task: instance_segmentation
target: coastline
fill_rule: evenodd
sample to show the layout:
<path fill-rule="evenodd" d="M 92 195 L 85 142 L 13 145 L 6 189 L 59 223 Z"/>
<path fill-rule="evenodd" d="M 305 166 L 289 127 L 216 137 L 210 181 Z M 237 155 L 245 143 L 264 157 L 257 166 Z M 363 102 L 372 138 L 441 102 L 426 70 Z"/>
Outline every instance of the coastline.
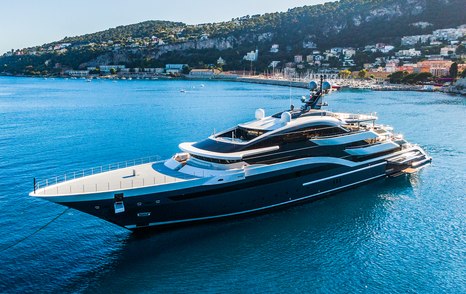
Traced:
<path fill-rule="evenodd" d="M 242 76 L 225 74 L 209 77 L 190 77 L 189 75 L 173 76 L 160 75 L 149 77 L 143 77 L 127 78 L 123 76 L 79 77 L 81 78 L 60 76 L 38 76 L 18 75 L 4 74 L 0 73 L 0 77 L 21 77 L 25 78 L 60 79 L 87 80 L 87 81 L 95 79 L 102 80 L 187 80 L 210 81 L 224 81 L 271 85 L 297 88 L 308 89 L 308 82 L 303 79 L 297 80 L 292 80 L 281 78 L 271 78 L 263 76 Z M 441 93 L 466 96 L 466 87 L 456 88 L 456 84 L 445 87 L 436 87 L 421 85 L 395 84 L 377 83 L 365 80 L 345 79 L 330 80 L 332 85 L 336 85 L 338 89 L 370 90 L 375 91 L 404 91 L 427 92 L 439 92 Z M 459 79 L 457 83 L 459 85 L 466 83 Z"/>
<path fill-rule="evenodd" d="M 364 81 L 358 82 L 360 81 L 349 79 L 350 80 L 338 79 L 340 80 L 335 80 L 339 86 L 337 88 L 344 89 L 366 90 L 379 91 L 404 91 L 427 92 L 436 92 L 466 96 L 466 89 L 458 90 L 455 86 L 443 87 L 428 87 L 421 85 L 390 84 L 378 84 L 374 83 L 370 84 Z M 273 85 L 308 89 L 308 81 L 295 81 L 279 79 L 271 79 L 256 77 L 242 77 L 234 80 L 233 81 L 249 83 Z"/>

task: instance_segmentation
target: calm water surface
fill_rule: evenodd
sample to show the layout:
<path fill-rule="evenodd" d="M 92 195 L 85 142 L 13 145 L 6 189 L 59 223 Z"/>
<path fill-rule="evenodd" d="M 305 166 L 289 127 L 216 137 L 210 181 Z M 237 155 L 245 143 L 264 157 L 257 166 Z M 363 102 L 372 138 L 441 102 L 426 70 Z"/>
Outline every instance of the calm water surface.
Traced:
<path fill-rule="evenodd" d="M 73 210 L 68 211 L 45 229 L 14 247 L 0 253 L 0 293 L 17 292 L 155 293 L 160 292 L 327 292 L 466 293 L 466 102 L 464 97 L 432 93 L 345 91 L 328 96 L 331 111 L 378 112 L 381 123 L 392 125 L 410 141 L 420 144 L 433 158 L 433 164 L 414 176 L 380 181 L 324 199 L 266 215 L 189 227 L 165 232 L 137 235 L 100 220 Z M 288 108 L 290 90 L 284 87 L 222 82 L 210 82 L 182 81 L 118 81 L 48 80 L 25 78 L 0 78 L 0 250 L 32 233 L 64 210 L 61 206 L 29 197 L 33 177 L 43 178 L 98 165 L 153 155 L 167 157 L 176 152 L 179 142 L 200 140 L 217 131 L 254 118 L 255 109 L 263 106 L 268 114 Z M 301 89 L 291 89 L 294 104 L 299 105 L 298 98 L 308 92 Z"/>

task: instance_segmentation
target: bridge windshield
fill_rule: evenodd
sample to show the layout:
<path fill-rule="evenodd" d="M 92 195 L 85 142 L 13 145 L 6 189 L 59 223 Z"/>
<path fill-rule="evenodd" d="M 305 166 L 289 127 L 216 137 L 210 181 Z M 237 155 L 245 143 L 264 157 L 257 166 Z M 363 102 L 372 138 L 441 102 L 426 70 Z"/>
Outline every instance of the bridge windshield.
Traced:
<path fill-rule="evenodd" d="M 225 140 L 230 140 L 234 142 L 247 142 L 252 140 L 268 132 L 267 130 L 258 130 L 250 129 L 239 127 L 238 127 L 234 129 L 223 133 L 217 136 L 217 138 L 221 138 Z"/>

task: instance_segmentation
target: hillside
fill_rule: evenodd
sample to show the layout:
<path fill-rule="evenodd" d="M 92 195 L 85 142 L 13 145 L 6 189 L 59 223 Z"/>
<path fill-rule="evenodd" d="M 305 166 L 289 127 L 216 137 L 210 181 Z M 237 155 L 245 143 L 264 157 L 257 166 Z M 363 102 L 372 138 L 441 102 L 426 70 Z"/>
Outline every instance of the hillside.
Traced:
<path fill-rule="evenodd" d="M 245 64 L 242 58 L 247 52 L 257 48 L 262 54 L 256 65 L 259 68 L 264 68 L 273 60 L 287 61 L 296 54 L 306 54 L 317 48 L 321 50 L 337 46 L 345 46 L 358 47 L 381 42 L 399 45 L 402 36 L 427 33 L 439 28 L 454 27 L 466 23 L 465 0 L 342 0 L 319 5 L 307 6 L 291 9 L 286 12 L 240 17 L 227 22 L 193 25 L 176 22 L 162 21 L 148 21 L 136 24 L 118 27 L 95 33 L 73 37 L 68 37 L 53 43 L 26 49 L 22 56 L 6 56 L 1 59 L 6 72 L 24 72 L 26 67 L 51 71 L 50 65 L 59 63 L 61 67 L 74 69 L 102 64 L 124 64 L 128 66 L 153 67 L 162 66 L 166 63 L 186 63 L 194 67 L 202 67 L 206 64 L 215 64 L 218 57 L 222 56 L 226 61 L 225 69 L 243 69 Z M 281 50 L 273 55 L 269 51 L 272 44 L 277 44 Z M 66 47 L 59 50 L 49 50 L 65 43 Z M 42 65 L 46 60 L 51 60 L 46 67 Z M 420 23 L 427 25 L 416 25 Z"/>

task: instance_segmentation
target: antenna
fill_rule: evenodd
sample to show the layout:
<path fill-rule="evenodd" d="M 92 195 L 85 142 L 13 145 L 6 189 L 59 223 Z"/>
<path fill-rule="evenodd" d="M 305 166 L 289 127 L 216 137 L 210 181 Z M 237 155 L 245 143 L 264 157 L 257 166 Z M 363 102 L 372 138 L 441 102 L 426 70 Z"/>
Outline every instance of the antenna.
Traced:
<path fill-rule="evenodd" d="M 329 82 L 323 82 L 327 75 L 320 75 L 320 87 L 315 81 L 311 81 L 309 84 L 310 91 L 311 91 L 310 95 L 310 99 L 308 102 L 302 101 L 306 103 L 306 105 L 305 109 L 321 109 L 322 106 L 329 106 L 325 103 L 323 103 L 323 96 L 329 92 L 331 90 L 331 86 Z"/>
<path fill-rule="evenodd" d="M 289 90 L 289 105 L 291 110 L 292 101 L 292 97 L 291 99 L 292 94 L 291 83 L 292 85 L 291 81 L 290 79 Z"/>
<path fill-rule="evenodd" d="M 320 91 L 322 94 L 323 86 L 323 81 L 324 77 L 321 73 L 320 80 Z"/>

